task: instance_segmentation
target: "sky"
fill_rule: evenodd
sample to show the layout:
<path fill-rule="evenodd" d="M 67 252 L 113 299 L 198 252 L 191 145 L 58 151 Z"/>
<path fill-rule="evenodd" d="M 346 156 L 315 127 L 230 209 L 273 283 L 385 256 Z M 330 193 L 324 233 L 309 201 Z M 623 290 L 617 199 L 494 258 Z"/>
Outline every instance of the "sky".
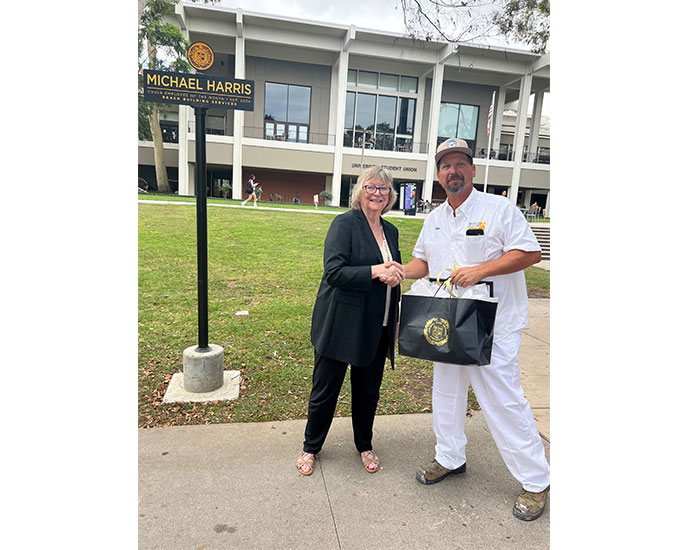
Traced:
<path fill-rule="evenodd" d="M 345 2 L 332 2 L 320 0 L 221 0 L 221 6 L 233 8 L 239 7 L 247 11 L 257 12 L 346 25 L 354 24 L 358 27 L 402 33 L 405 31 L 402 13 L 397 0 L 349 0 Z"/>
<path fill-rule="evenodd" d="M 335 2 L 320 0 L 221 0 L 221 6 L 233 8 L 240 7 L 246 11 L 250 11 L 346 25 L 354 24 L 359 27 L 402 34 L 406 33 L 402 9 L 398 0 L 348 0 L 344 2 Z M 492 44 L 527 49 L 527 46 L 520 44 L 507 44 L 502 37 L 493 37 L 485 40 Z"/>
<path fill-rule="evenodd" d="M 221 0 L 221 7 L 238 8 L 249 11 L 338 24 L 349 25 L 353 24 L 359 27 L 402 34 L 406 34 L 402 11 L 398 0 L 349 0 L 345 2 L 334 2 L 319 0 Z M 529 49 L 522 45 L 508 45 L 505 41 L 498 38 L 487 39 L 492 44 L 523 49 Z M 543 103 L 543 116 L 550 116 L 549 109 L 549 93 L 546 93 Z M 533 96 L 531 96 L 529 109 L 532 113 Z"/>

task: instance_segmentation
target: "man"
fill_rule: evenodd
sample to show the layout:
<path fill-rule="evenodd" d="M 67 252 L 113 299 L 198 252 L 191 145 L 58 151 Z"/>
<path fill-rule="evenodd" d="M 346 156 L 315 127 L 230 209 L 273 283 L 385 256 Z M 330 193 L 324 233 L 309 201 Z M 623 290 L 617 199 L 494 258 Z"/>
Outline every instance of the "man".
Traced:
<path fill-rule="evenodd" d="M 466 439 L 464 428 L 469 383 L 473 388 L 491 433 L 507 467 L 523 488 L 515 502 L 513 513 L 517 518 L 528 521 L 536 519 L 543 513 L 549 490 L 549 467 L 531 410 L 520 386 L 519 353 L 522 329 L 528 327 L 528 308 L 524 269 L 540 261 L 541 254 L 538 242 L 520 210 L 500 196 L 483 193 L 472 188 L 475 169 L 472 152 L 463 139 L 449 139 L 438 146 L 435 157 L 439 182 L 446 192 L 447 200 L 428 215 L 413 251 L 413 259 L 405 267 L 405 278 L 439 277 L 443 270 L 451 271 L 451 283 L 465 288 L 483 280 L 494 281 L 494 294 L 499 298 L 490 366 L 479 367 L 434 363 L 433 396 L 433 426 L 437 440 L 435 459 L 428 465 L 417 470 L 416 479 L 423 484 L 437 483 L 451 474 L 462 474 L 466 468 Z"/>

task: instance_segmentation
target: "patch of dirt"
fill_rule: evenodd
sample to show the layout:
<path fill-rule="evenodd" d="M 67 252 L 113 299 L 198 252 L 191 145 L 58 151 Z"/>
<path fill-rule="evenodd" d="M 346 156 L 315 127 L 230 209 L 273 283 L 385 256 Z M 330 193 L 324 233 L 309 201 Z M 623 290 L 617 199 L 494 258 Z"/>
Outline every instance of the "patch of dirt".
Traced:
<path fill-rule="evenodd" d="M 534 289 L 532 290 L 528 290 L 527 294 L 529 298 L 545 298 L 549 299 L 550 297 L 550 293 L 548 290 Z"/>

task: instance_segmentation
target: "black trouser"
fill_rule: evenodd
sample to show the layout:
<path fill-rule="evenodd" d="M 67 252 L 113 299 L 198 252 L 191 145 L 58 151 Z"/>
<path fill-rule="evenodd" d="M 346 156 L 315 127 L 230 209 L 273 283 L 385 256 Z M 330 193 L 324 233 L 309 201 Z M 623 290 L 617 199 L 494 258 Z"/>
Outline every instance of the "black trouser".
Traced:
<path fill-rule="evenodd" d="M 304 452 L 316 454 L 321 450 L 332 422 L 338 398 L 347 368 L 347 363 L 315 354 L 312 391 L 309 398 L 308 419 L 305 431 Z M 388 342 L 388 327 L 383 327 L 381 338 L 375 355 L 370 365 L 363 367 L 351 365 L 351 375 L 352 422 L 355 446 L 360 453 L 372 449 L 373 424 L 379 396 L 379 392 L 383 375 Z"/>

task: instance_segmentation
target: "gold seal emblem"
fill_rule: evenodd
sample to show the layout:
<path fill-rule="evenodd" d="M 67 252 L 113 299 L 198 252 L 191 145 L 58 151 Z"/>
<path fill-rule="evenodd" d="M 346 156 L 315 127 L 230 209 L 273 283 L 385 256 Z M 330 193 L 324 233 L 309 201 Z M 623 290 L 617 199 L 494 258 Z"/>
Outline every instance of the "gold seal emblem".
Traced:
<path fill-rule="evenodd" d="M 440 318 L 432 318 L 425 323 L 424 331 L 424 335 L 429 344 L 436 346 L 440 346 L 446 343 L 449 338 L 449 323 L 447 320 Z"/>
<path fill-rule="evenodd" d="M 191 65 L 196 69 L 202 71 L 212 67 L 214 60 L 214 54 L 210 46 L 202 42 L 195 42 L 188 48 L 187 57 Z"/>

